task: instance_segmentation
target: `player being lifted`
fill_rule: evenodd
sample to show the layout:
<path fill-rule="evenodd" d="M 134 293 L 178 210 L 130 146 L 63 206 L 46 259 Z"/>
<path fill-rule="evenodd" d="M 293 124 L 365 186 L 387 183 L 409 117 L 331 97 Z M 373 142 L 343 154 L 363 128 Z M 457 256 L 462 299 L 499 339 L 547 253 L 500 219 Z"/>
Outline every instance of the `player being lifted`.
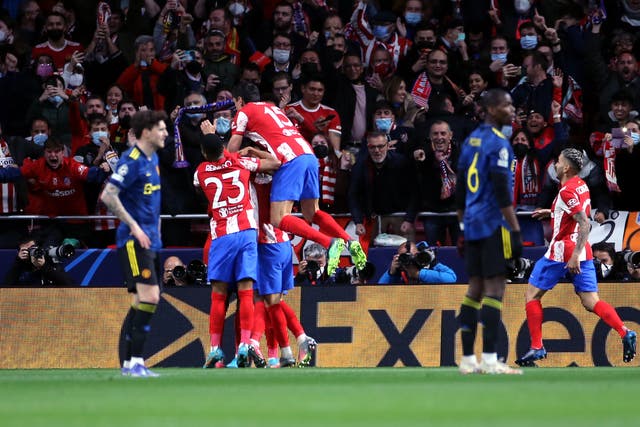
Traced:
<path fill-rule="evenodd" d="M 212 287 L 210 319 L 211 348 L 204 367 L 213 367 L 224 359 L 224 354 L 220 347 L 226 312 L 226 300 L 229 286 L 235 282 L 237 287 L 240 335 L 240 342 L 237 352 L 237 362 L 239 367 L 249 367 L 249 349 L 253 319 L 253 286 L 257 276 L 257 223 L 251 195 L 250 178 L 251 172 L 276 170 L 280 165 L 280 161 L 273 159 L 260 159 L 245 157 L 240 157 L 238 153 L 230 153 L 224 149 L 222 141 L 215 133 L 215 124 L 205 121 L 200 125 L 204 135 L 201 143 L 202 151 L 205 161 L 199 165 L 194 175 L 194 186 L 202 188 L 209 202 L 209 209 L 211 240 L 208 258 L 208 278 Z"/>
<path fill-rule="evenodd" d="M 302 137 L 295 126 L 283 112 L 273 104 L 264 102 L 251 102 L 244 105 L 242 99 L 238 97 L 237 104 L 239 110 L 234 119 L 232 127 L 232 136 L 227 146 L 230 152 L 238 151 L 241 145 L 243 136 L 247 137 L 281 161 L 283 165 L 274 173 L 270 198 L 270 219 L 273 226 L 316 242 L 328 248 L 328 273 L 333 274 L 338 266 L 340 255 L 347 241 L 352 259 L 358 270 L 364 269 L 367 259 L 359 242 L 351 239 L 348 233 L 328 214 L 319 209 L 319 193 L 318 162 L 309 143 Z M 299 200 L 304 220 L 291 215 L 293 204 Z M 319 226 L 320 232 L 309 225 L 313 222 Z"/>

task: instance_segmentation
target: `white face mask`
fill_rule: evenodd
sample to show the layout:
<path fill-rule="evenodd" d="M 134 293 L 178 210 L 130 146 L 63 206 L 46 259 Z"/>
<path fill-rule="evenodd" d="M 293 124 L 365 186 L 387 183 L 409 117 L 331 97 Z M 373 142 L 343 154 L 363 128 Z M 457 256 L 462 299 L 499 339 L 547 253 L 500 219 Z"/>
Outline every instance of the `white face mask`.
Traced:
<path fill-rule="evenodd" d="M 521 15 L 527 14 L 530 10 L 531 6 L 531 2 L 528 0 L 514 0 L 514 6 L 516 10 L 517 13 Z"/>
<path fill-rule="evenodd" d="M 82 85 L 83 83 L 83 74 L 78 73 L 74 73 L 69 76 L 68 86 L 71 88 L 76 88 Z"/>
<path fill-rule="evenodd" d="M 229 5 L 229 12 L 235 17 L 239 16 L 243 14 L 245 10 L 245 6 L 241 3 L 237 2 L 234 2 Z"/>
<path fill-rule="evenodd" d="M 0 30 L 0 43 L 5 41 L 6 39 L 7 41 L 7 34 L 4 30 Z"/>
<path fill-rule="evenodd" d="M 273 58 L 276 63 L 283 64 L 287 63 L 289 60 L 290 55 L 290 51 L 289 50 L 281 49 L 273 49 Z"/>

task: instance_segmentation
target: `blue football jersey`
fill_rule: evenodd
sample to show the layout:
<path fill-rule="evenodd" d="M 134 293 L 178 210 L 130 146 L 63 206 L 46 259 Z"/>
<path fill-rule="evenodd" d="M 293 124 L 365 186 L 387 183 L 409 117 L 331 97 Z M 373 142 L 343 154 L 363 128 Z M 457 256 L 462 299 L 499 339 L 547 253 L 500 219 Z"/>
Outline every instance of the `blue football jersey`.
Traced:
<path fill-rule="evenodd" d="M 493 185 L 490 178 L 491 173 L 498 173 L 505 174 L 509 179 L 510 197 L 513 198 L 513 180 L 514 156 L 510 143 L 500 131 L 487 124 L 482 124 L 471 133 L 463 145 L 458 165 L 458 171 L 462 173 L 463 180 L 456 185 L 466 185 L 466 193 L 464 217 L 464 234 L 466 240 L 477 240 L 491 236 L 499 226 L 508 226 L 500 211 Z"/>
<path fill-rule="evenodd" d="M 158 251 L 162 248 L 159 226 L 161 202 L 161 188 L 157 153 L 154 152 L 149 159 L 138 147 L 134 146 L 123 153 L 116 167 L 116 171 L 109 177 L 109 182 L 120 189 L 119 197 L 125 209 L 136 221 L 151 240 L 151 250 Z M 116 233 L 116 245 L 122 248 L 130 238 L 130 227 L 121 221 Z"/>

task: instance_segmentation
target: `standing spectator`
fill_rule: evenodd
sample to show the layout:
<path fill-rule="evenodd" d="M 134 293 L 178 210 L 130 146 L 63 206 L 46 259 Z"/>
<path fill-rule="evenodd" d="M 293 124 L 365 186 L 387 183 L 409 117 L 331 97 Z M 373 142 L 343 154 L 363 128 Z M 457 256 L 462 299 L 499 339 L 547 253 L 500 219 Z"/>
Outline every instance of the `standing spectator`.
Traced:
<path fill-rule="evenodd" d="M 66 18 L 61 13 L 53 12 L 47 16 L 44 29 L 47 37 L 46 41 L 35 46 L 32 50 L 32 58 L 34 59 L 43 54 L 50 55 L 53 59 L 55 68 L 58 72 L 62 72 L 65 63 L 68 62 L 74 52 L 83 50 L 82 46 L 78 43 L 65 39 L 65 32 L 67 28 Z"/>
<path fill-rule="evenodd" d="M 135 42 L 136 57 L 135 62 L 125 69 L 120 76 L 116 83 L 122 87 L 139 105 L 143 105 L 152 110 L 162 110 L 164 107 L 165 98 L 158 90 L 157 85 L 161 75 L 166 71 L 167 65 L 155 59 L 155 50 L 152 36 L 143 35 L 138 37 Z"/>
<path fill-rule="evenodd" d="M 267 92 L 269 88 L 268 86 L 269 82 L 273 82 L 275 75 L 281 72 L 287 73 L 293 81 L 292 73 L 294 66 L 293 67 L 294 62 L 292 57 L 293 49 L 291 36 L 287 33 L 278 33 L 274 35 L 271 47 L 272 62 L 267 65 L 263 71 L 261 80 L 262 86 L 262 91 Z"/>
<path fill-rule="evenodd" d="M 550 210 L 542 210 L 535 213 L 534 218 L 546 218 L 552 216 L 553 235 L 548 249 L 543 258 L 536 262 L 530 277 L 525 293 L 527 321 L 531 339 L 530 350 L 515 361 L 519 366 L 535 366 L 535 361 L 546 358 L 547 353 L 544 348 L 542 338 L 543 309 L 540 299 L 549 291 L 569 272 L 576 292 L 586 310 L 594 313 L 619 334 L 622 339 L 623 351 L 623 360 L 626 364 L 634 359 L 636 352 L 636 333 L 625 326 L 614 308 L 599 298 L 592 251 L 588 241 L 590 226 L 589 220 L 590 210 L 589 190 L 586 184 L 578 175 L 583 167 L 583 153 L 572 148 L 562 150 L 555 167 L 561 186 Z"/>
<path fill-rule="evenodd" d="M 513 155 L 509 142 L 497 129 L 512 122 L 515 111 L 509 94 L 499 89 L 494 89 L 487 92 L 482 100 L 485 117 L 484 122 L 472 133 L 463 146 L 458 166 L 457 193 L 458 217 L 464 237 L 458 240 L 459 247 L 464 244 L 465 265 L 469 276 L 469 286 L 461 305 L 458 320 L 460 325 L 463 354 L 459 367 L 461 374 L 481 373 L 498 374 L 521 374 L 521 370 L 513 369 L 497 359 L 497 342 L 505 283 L 506 259 L 519 257 L 523 251 L 519 225 L 512 203 L 513 185 L 511 167 Z M 474 351 L 478 317 L 483 325 L 483 345 L 482 362 L 478 364 Z"/>
<path fill-rule="evenodd" d="M 133 294 L 132 303 L 125 321 L 125 338 L 127 342 L 127 349 L 124 363 L 121 371 L 123 375 L 137 377 L 153 377 L 159 375 L 144 367 L 143 350 L 147 335 L 150 329 L 150 322 L 160 300 L 160 290 L 158 278 L 159 260 L 157 253 L 162 246 L 159 229 L 160 213 L 160 181 L 156 151 L 164 146 L 164 141 L 168 134 L 165 123 L 166 116 L 165 112 L 149 111 L 137 112 L 132 119 L 132 127 L 138 144 L 124 153 L 101 195 L 101 199 L 110 211 L 121 220 L 116 236 L 116 244 L 127 284 L 128 291 Z"/>
<path fill-rule="evenodd" d="M 367 155 L 362 155 L 353 166 L 349 191 L 349 202 L 351 215 L 356 227 L 356 234 L 360 236 L 367 232 L 365 225 L 379 217 L 382 233 L 388 232 L 402 235 L 408 238 L 412 239 L 414 231 L 413 224 L 417 211 L 417 192 L 411 188 L 412 183 L 416 183 L 417 179 L 408 159 L 403 155 L 390 149 L 386 134 L 374 131 L 367 134 Z M 375 226 L 371 236 L 371 242 L 379 232 Z M 403 212 L 404 216 L 388 216 L 397 212 Z"/>
<path fill-rule="evenodd" d="M 544 169 L 538 159 L 536 151 L 533 146 L 533 142 L 530 136 L 526 130 L 521 129 L 515 132 L 511 140 L 516 162 L 514 177 L 514 205 L 517 210 L 522 210 L 529 211 L 536 208 L 542 188 L 542 181 L 544 177 Z"/>
<path fill-rule="evenodd" d="M 42 92 L 37 99 L 34 100 L 27 114 L 28 123 L 36 117 L 42 117 L 46 118 L 50 126 L 51 134 L 61 139 L 69 151 L 71 148 L 72 137 L 70 130 L 69 104 L 68 103 L 69 97 L 64 89 L 64 80 L 58 75 L 53 75 L 46 79 L 42 87 Z"/>
<path fill-rule="evenodd" d="M 84 69 L 84 83 L 87 89 L 92 93 L 102 94 L 106 92 L 108 88 L 116 82 L 119 77 L 128 66 L 128 61 L 123 52 L 117 43 L 119 36 L 111 24 L 104 23 L 96 28 L 94 35 L 87 47 L 82 65 Z M 119 15 L 113 13 L 109 22 L 117 20 Z M 134 49 L 134 44 L 130 43 L 129 49 Z"/>
<path fill-rule="evenodd" d="M 203 56 L 205 61 L 204 66 L 204 73 L 207 77 L 207 91 L 217 91 L 225 89 L 228 90 L 232 88 L 239 74 L 239 67 L 232 61 L 232 57 L 225 52 L 225 34 L 219 30 L 211 30 L 204 39 L 204 51 Z"/>

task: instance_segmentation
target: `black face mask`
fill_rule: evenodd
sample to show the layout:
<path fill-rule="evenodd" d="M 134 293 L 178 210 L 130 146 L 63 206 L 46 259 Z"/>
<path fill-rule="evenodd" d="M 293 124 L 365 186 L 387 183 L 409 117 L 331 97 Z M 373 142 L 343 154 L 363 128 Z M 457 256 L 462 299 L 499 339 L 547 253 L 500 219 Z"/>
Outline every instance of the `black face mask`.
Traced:
<path fill-rule="evenodd" d="M 47 36 L 52 40 L 57 41 L 61 39 L 64 35 L 64 34 L 63 30 L 56 29 L 58 30 L 48 30 L 47 32 Z"/>
<path fill-rule="evenodd" d="M 521 159 L 524 158 L 527 153 L 529 149 L 526 145 L 520 144 L 514 144 L 513 147 L 514 154 L 517 159 Z"/>
<path fill-rule="evenodd" d="M 423 49 L 433 49 L 435 46 L 435 42 L 422 41 L 420 42 L 415 44 L 415 48 L 419 51 Z"/>
<path fill-rule="evenodd" d="M 327 157 L 329 152 L 328 150 L 328 146 L 322 145 L 317 145 L 313 147 L 313 150 L 315 155 L 318 159 L 322 159 Z"/>
<path fill-rule="evenodd" d="M 131 116 L 127 115 L 126 115 L 119 119 L 119 123 L 122 128 L 126 129 L 130 129 L 131 127 Z"/>
<path fill-rule="evenodd" d="M 344 52 L 341 51 L 336 49 L 330 49 L 328 53 L 329 58 L 331 62 L 338 62 L 343 58 Z"/>
<path fill-rule="evenodd" d="M 319 71 L 318 64 L 314 63 L 303 63 L 305 64 L 301 64 L 301 73 L 304 74 L 308 75 L 317 74 Z"/>
<path fill-rule="evenodd" d="M 192 62 L 187 63 L 185 67 L 188 73 L 192 74 L 190 75 L 195 75 L 199 74 L 202 70 L 202 66 L 199 62 L 195 61 L 190 61 Z"/>

